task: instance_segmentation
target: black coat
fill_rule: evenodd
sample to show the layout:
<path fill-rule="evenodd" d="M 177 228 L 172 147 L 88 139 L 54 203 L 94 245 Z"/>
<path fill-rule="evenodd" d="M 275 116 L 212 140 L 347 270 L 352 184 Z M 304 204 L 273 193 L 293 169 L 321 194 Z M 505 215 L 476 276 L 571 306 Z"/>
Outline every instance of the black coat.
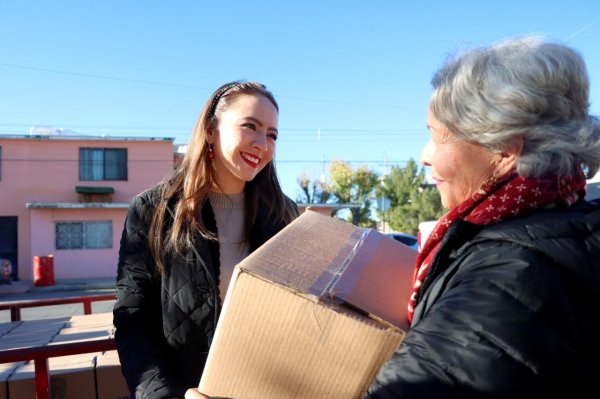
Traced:
<path fill-rule="evenodd" d="M 124 375 L 131 391 L 138 398 L 150 399 L 183 397 L 187 389 L 198 385 L 219 316 L 220 304 L 218 283 L 219 263 L 219 250 L 217 242 L 198 237 L 195 241 L 195 247 L 183 256 L 170 254 L 165 257 L 165 275 L 159 277 L 155 268 L 155 262 L 149 250 L 148 241 L 149 226 L 158 200 L 157 190 L 153 189 L 134 198 L 129 208 L 121 240 L 117 280 L 117 300 L 114 309 L 115 340 Z M 268 218 L 268 205 L 263 205 L 259 209 L 255 225 L 249 237 L 250 251 L 254 250 L 283 228 L 283 224 L 270 222 Z M 216 232 L 216 222 L 208 200 L 202 210 L 203 220 L 209 230 Z"/>
<path fill-rule="evenodd" d="M 369 391 L 369 398 L 475 398 L 494 397 L 504 398 L 523 397 L 596 397 L 600 365 L 600 207 L 596 204 L 581 202 L 567 210 L 539 211 L 534 215 L 505 222 L 484 229 L 469 223 L 459 221 L 452 225 L 445 237 L 422 287 L 412 325 L 399 349 L 381 371 Z"/>

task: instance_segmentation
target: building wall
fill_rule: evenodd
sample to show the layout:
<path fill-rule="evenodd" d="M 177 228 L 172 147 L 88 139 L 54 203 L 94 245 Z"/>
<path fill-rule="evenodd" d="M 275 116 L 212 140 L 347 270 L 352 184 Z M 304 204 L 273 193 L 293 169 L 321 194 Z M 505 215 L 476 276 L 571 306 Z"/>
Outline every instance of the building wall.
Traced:
<path fill-rule="evenodd" d="M 116 277 L 119 244 L 126 214 L 126 208 L 68 209 L 32 209 L 30 214 L 31 234 L 31 257 L 53 255 L 54 271 L 54 279 L 85 278 L 95 278 Z M 105 221 L 111 219 L 113 227 L 112 247 L 104 249 L 56 249 L 55 242 L 55 222 L 62 222 Z M 21 275 L 26 279 L 32 279 L 32 268 L 27 268 Z"/>
<path fill-rule="evenodd" d="M 18 216 L 18 270 L 20 279 L 32 279 L 32 256 L 54 254 L 58 278 L 105 277 L 115 272 L 118 249 L 118 244 L 126 212 L 126 205 L 132 197 L 155 184 L 173 170 L 173 144 L 171 139 L 83 138 L 44 136 L 40 138 L 0 136 L 2 151 L 0 185 L 0 216 Z M 54 221 L 63 218 L 70 220 L 93 220 L 108 217 L 113 221 L 113 248 L 109 250 L 62 250 L 57 252 L 54 248 Z M 79 151 L 80 147 L 113 148 L 128 148 L 128 181 L 79 181 Z M 112 209 L 28 209 L 26 203 L 79 203 L 79 197 L 75 190 L 76 186 L 113 187 L 112 203 L 125 203 L 124 207 Z M 81 268 L 82 259 L 86 262 L 87 268 Z"/>

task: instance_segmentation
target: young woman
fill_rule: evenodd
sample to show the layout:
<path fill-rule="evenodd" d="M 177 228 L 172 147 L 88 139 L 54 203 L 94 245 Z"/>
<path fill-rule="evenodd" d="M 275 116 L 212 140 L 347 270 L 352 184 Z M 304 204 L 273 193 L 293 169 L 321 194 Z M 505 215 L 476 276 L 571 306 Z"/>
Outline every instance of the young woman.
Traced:
<path fill-rule="evenodd" d="M 298 213 L 296 205 L 282 193 L 273 162 L 278 134 L 278 106 L 272 94 L 261 84 L 254 82 L 232 82 L 217 89 L 206 103 L 190 139 L 187 151 L 182 162 L 166 180 L 134 198 L 129 209 L 121 241 L 117 281 L 117 301 L 114 308 L 115 339 L 124 375 L 132 394 L 141 399 L 183 398 L 187 390 L 194 391 L 198 385 L 219 316 L 220 307 L 235 265 L 294 219 Z"/>

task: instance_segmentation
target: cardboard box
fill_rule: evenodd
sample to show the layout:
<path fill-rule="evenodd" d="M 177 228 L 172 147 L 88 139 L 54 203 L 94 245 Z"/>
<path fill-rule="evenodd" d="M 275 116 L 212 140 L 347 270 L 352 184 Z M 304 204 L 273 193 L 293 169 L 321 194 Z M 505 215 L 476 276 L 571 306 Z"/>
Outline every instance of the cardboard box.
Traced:
<path fill-rule="evenodd" d="M 114 336 L 114 327 L 112 323 L 112 313 L 109 318 L 106 314 L 90 314 L 92 315 L 73 316 L 69 319 L 63 328 L 59 330 L 57 334 L 52 337 L 51 343 L 60 343 L 84 341 L 90 341 L 104 339 Z"/>
<path fill-rule="evenodd" d="M 97 353 L 87 353 L 86 354 L 49 358 L 50 387 L 50 397 L 54 399 L 67 399 L 96 398 L 94 367 Z M 33 361 L 16 369 L 14 373 L 8 378 L 8 386 L 9 398 L 35 398 L 35 369 Z"/>
<path fill-rule="evenodd" d="M 95 369 L 97 385 L 97 399 L 128 399 L 130 395 L 126 382 L 121 372 L 121 368 L 119 358 L 116 350 L 105 352 L 96 358 L 96 369 Z"/>
<path fill-rule="evenodd" d="M 112 336 L 112 329 L 101 327 L 67 327 L 62 329 L 59 333 L 52 338 L 51 343 L 61 343 L 85 341 L 87 342 L 97 340 L 101 340 L 109 338 Z"/>
<path fill-rule="evenodd" d="M 362 397 L 381 366 L 392 354 L 405 335 L 399 325 L 405 325 L 406 307 L 416 255 L 415 251 L 373 230 L 359 228 L 341 220 L 307 211 L 237 266 L 231 281 L 200 385 L 199 390 L 207 395 L 240 399 L 333 398 L 345 399 Z"/>
<path fill-rule="evenodd" d="M 67 325 L 67 327 L 102 327 L 113 328 L 113 316 L 112 312 L 105 312 L 103 313 L 96 313 L 85 315 L 74 315 L 69 318 Z"/>
<path fill-rule="evenodd" d="M 0 344 L 0 350 L 5 349 L 14 349 L 46 345 L 66 324 L 66 319 L 58 319 L 54 320 L 38 320 L 25 322 L 21 321 L 9 323 L 12 328 L 4 330 Z"/>
<path fill-rule="evenodd" d="M 0 337 L 8 333 L 19 325 L 22 322 L 9 322 L 5 323 L 0 323 Z"/>
<path fill-rule="evenodd" d="M 8 385 L 7 381 L 17 368 L 25 362 L 15 362 L 13 363 L 0 363 L 0 399 L 8 399 Z"/>

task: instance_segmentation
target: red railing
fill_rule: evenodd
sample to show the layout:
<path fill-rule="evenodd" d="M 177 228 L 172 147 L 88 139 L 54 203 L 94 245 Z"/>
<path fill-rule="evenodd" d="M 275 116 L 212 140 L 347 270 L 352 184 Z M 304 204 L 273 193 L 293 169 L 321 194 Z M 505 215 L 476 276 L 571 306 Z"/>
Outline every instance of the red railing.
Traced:
<path fill-rule="evenodd" d="M 44 345 L 23 348 L 9 349 L 2 349 L 0 352 L 0 363 L 7 363 L 34 360 L 35 372 L 36 399 L 50 399 L 49 382 L 49 373 L 48 358 L 53 357 L 66 356 L 84 353 L 99 352 L 114 350 L 115 348 L 114 338 L 110 337 L 86 341 L 52 343 Z"/>
<path fill-rule="evenodd" d="M 0 310 L 10 310 L 11 317 L 11 321 L 21 321 L 21 309 L 25 308 L 46 306 L 79 303 L 82 303 L 84 307 L 84 314 L 92 314 L 92 302 L 98 301 L 115 300 L 116 298 L 115 292 L 110 294 L 93 295 L 72 297 L 32 300 L 27 300 L 6 302 L 0 303 Z"/>
<path fill-rule="evenodd" d="M 115 349 L 114 337 L 108 336 L 101 339 L 94 339 L 87 341 L 52 343 L 34 346 L 17 348 L 5 348 L 0 343 L 0 363 L 7 363 L 34 360 L 35 374 L 36 396 L 39 399 L 50 399 L 49 384 L 49 373 L 48 358 L 86 353 L 107 351 Z M 21 322 L 21 309 L 26 308 L 76 303 L 82 303 L 84 307 L 84 314 L 88 315 L 92 313 L 92 302 L 99 301 L 116 300 L 116 293 L 93 295 L 62 298 L 16 301 L 0 303 L 0 310 L 10 310 L 12 322 Z"/>

